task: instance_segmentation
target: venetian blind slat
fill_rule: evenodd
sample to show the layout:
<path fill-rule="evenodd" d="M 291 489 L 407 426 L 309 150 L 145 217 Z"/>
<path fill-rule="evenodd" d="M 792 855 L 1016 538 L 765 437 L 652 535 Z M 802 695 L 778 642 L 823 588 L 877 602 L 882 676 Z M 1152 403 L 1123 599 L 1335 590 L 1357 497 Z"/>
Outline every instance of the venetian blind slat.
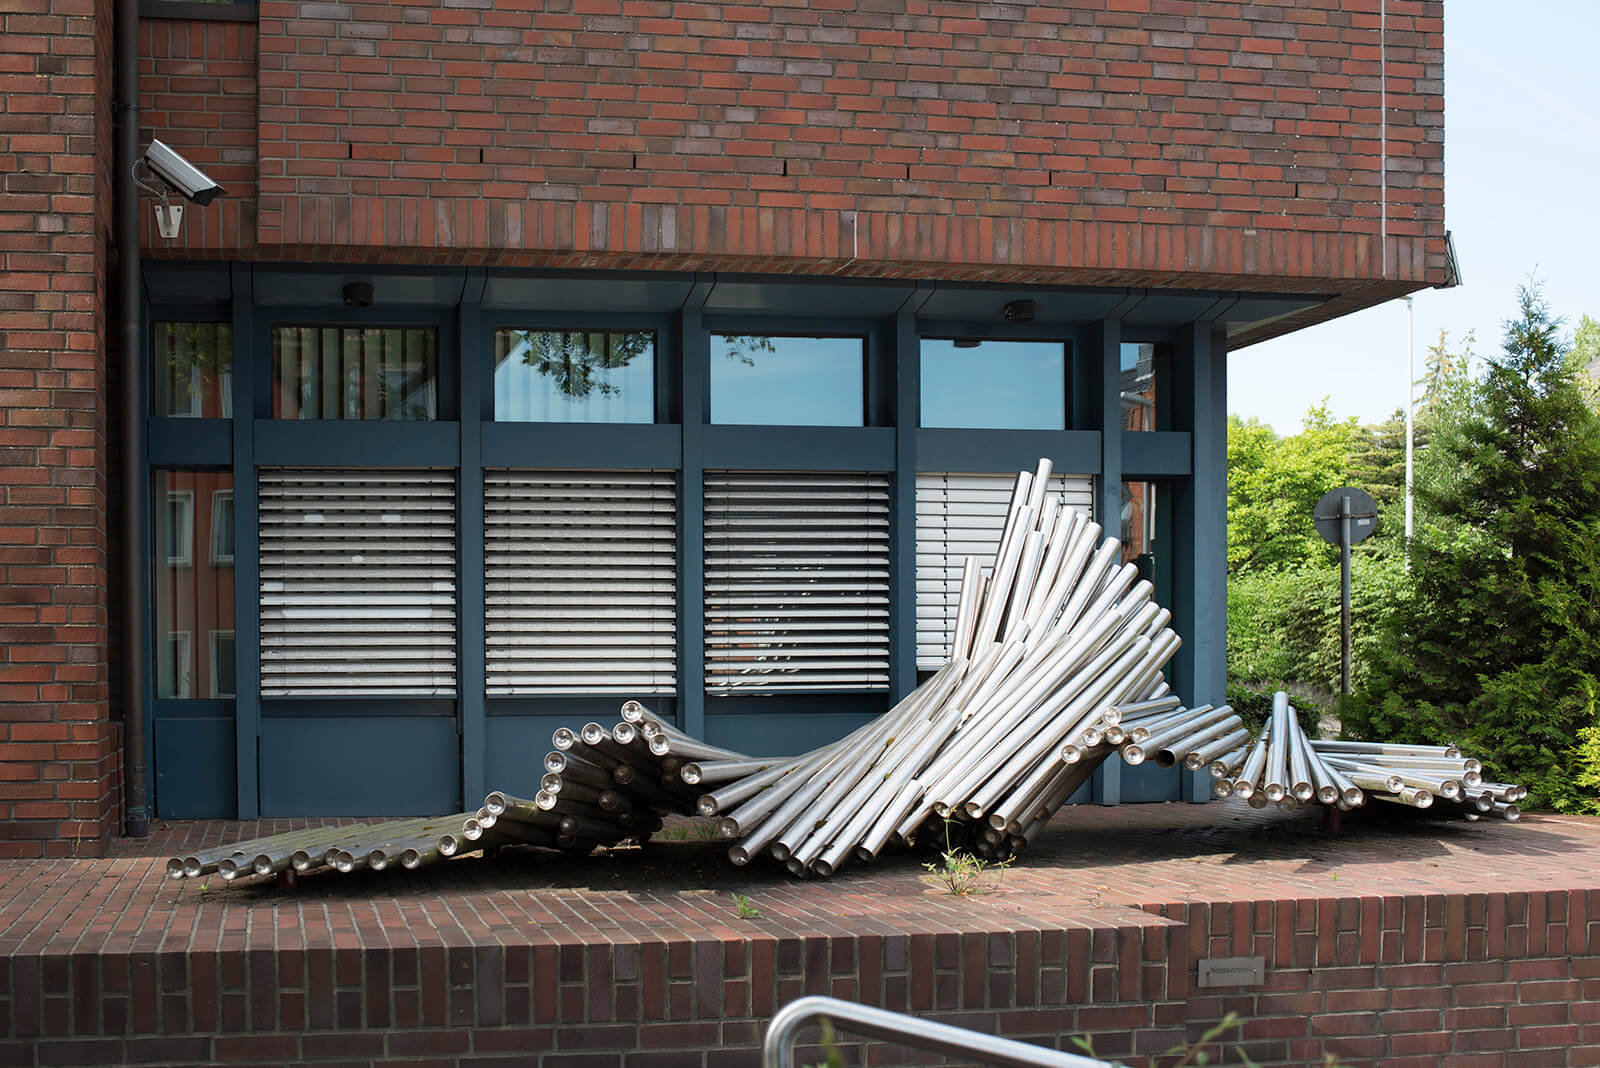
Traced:
<path fill-rule="evenodd" d="M 988 570 L 999 541 L 1016 476 L 1009 474 L 919 472 L 916 493 L 917 609 L 917 669 L 936 670 L 948 660 L 957 612 L 961 579 L 966 557 L 975 555 Z M 1049 487 L 1065 506 L 1091 514 L 1093 501 L 1092 475 L 1052 475 Z"/>
<path fill-rule="evenodd" d="M 708 472 L 705 477 L 705 632 L 706 690 L 713 695 L 772 692 L 882 691 L 889 687 L 889 483 L 885 475 L 864 473 Z"/>
<path fill-rule="evenodd" d="M 426 470 L 351 471 L 347 470 L 263 469 L 259 478 L 261 657 L 263 697 L 348 696 L 453 696 L 456 691 L 456 635 L 457 631 L 455 478 L 453 472 Z"/>
<path fill-rule="evenodd" d="M 493 471 L 485 476 L 486 622 L 487 683 L 489 695 L 627 694 L 631 696 L 673 694 L 676 690 L 676 474 L 672 471 L 594 471 Z"/>

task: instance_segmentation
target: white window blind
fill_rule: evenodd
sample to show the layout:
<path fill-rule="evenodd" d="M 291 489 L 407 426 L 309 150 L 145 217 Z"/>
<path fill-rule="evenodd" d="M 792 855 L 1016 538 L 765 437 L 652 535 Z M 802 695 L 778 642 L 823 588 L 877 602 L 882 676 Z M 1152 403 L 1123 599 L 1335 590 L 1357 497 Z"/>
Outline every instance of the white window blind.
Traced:
<path fill-rule="evenodd" d="M 886 475 L 857 473 L 709 472 L 705 476 L 705 669 L 707 693 L 861 691 L 888 689 L 889 491 Z"/>
<path fill-rule="evenodd" d="M 456 555 L 455 476 L 451 471 L 262 469 L 259 481 L 262 696 L 451 696 L 456 690 Z"/>
<path fill-rule="evenodd" d="M 485 478 L 487 687 L 489 695 L 588 694 L 673 694 L 676 688 L 676 474 L 672 471 L 509 471 L 488 473 Z"/>
<path fill-rule="evenodd" d="M 1016 479 L 1014 474 L 934 473 L 917 475 L 917 661 L 919 670 L 936 670 L 948 660 L 957 612 L 960 586 L 965 559 L 975 555 L 986 570 L 991 567 Z M 1092 513 L 1093 476 L 1056 474 L 1050 478 L 1050 491 L 1061 497 L 1064 506 Z"/>

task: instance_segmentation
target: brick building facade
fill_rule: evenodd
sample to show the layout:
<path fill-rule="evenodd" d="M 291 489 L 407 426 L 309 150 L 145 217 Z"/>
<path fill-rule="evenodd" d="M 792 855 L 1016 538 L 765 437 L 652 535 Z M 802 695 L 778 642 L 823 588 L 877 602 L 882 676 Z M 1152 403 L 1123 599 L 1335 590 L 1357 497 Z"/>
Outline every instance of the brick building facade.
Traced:
<path fill-rule="evenodd" d="M 139 34 L 140 142 L 162 138 L 228 189 L 214 204 L 190 207 L 177 240 L 158 238 L 144 197 L 145 326 L 178 320 L 230 325 L 241 369 L 227 385 L 232 418 L 147 409 L 145 485 L 120 479 L 113 318 L 111 6 L 108 0 L 7 0 L 0 8 L 0 855 L 96 854 L 121 823 L 120 567 L 115 529 L 125 500 L 159 533 L 163 471 L 230 471 L 241 548 L 235 582 L 237 695 L 191 708 L 147 671 L 157 813 L 272 816 L 273 747 L 322 741 L 270 725 L 316 721 L 295 691 L 280 708 L 260 677 L 263 583 L 256 502 L 262 472 L 318 467 L 271 432 L 277 322 L 375 325 L 386 308 L 425 309 L 446 342 L 436 428 L 452 445 L 336 425 L 321 438 L 339 468 L 455 469 L 459 474 L 455 658 L 438 737 L 463 739 L 438 796 L 480 788 L 498 748 L 535 735 L 570 709 L 485 699 L 482 515 L 485 470 L 519 466 L 516 449 L 556 437 L 497 438 L 488 390 L 487 321 L 583 326 L 622 314 L 650 317 L 661 349 L 658 425 L 621 451 L 571 449 L 548 467 L 680 471 L 678 523 L 700 523 L 712 471 L 744 441 L 695 395 L 699 351 L 717 331 L 824 334 L 843 316 L 884 369 L 849 448 L 881 448 L 891 526 L 906 545 L 885 566 L 891 624 L 880 697 L 913 683 L 917 565 L 908 556 L 920 475 L 956 469 L 963 449 L 981 473 L 1049 449 L 1061 471 L 1080 472 L 1103 525 L 1138 478 L 1169 492 L 1168 593 L 1187 643 L 1177 682 L 1197 702 L 1221 685 L 1220 593 L 1225 351 L 1449 280 L 1443 205 L 1442 0 L 1286 0 L 1009 4 L 874 2 L 733 5 L 607 0 L 533 4 L 445 0 L 390 5 L 288 0 L 243 4 L 146 3 Z M 1066 339 L 1070 392 L 1060 426 L 965 438 L 918 424 L 914 371 L 919 338 Z M 703 548 L 680 531 L 678 574 L 676 714 L 691 729 L 734 728 L 701 684 Z M 1119 431 L 1117 357 L 1123 344 L 1155 345 L 1170 362 L 1166 435 Z M 164 809 L 161 784 L 179 753 L 220 768 L 209 792 Z M 791 427 L 810 468 L 841 468 L 831 445 Z M 340 293 L 352 280 L 375 286 L 374 308 L 349 318 Z M 1018 333 L 1001 310 L 1021 298 L 1036 302 L 1039 318 Z M 148 591 L 131 632 L 157 630 Z M 146 639 L 151 664 L 172 651 Z"/>

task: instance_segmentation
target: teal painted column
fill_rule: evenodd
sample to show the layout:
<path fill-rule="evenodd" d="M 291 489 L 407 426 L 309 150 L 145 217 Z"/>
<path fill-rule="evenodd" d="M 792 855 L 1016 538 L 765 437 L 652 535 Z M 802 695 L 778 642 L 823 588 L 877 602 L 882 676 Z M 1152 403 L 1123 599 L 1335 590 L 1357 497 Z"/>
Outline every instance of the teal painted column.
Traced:
<path fill-rule="evenodd" d="M 232 413 L 235 532 L 234 598 L 235 612 L 235 706 L 237 819 L 259 818 L 260 653 L 259 624 L 260 600 L 257 478 L 253 448 L 257 377 L 264 384 L 271 381 L 270 343 L 264 328 L 258 336 L 254 304 L 252 269 L 247 263 L 231 266 L 233 340 Z"/>
<path fill-rule="evenodd" d="M 1088 378 L 1092 389 L 1093 418 L 1101 438 L 1101 466 L 1096 486 L 1095 517 L 1102 527 L 1102 537 L 1119 537 L 1121 528 L 1123 465 L 1121 423 L 1121 320 L 1107 318 L 1091 331 L 1086 359 L 1090 361 Z M 1095 803 L 1114 806 L 1121 801 L 1123 764 L 1119 756 L 1104 762 L 1092 777 L 1092 792 Z"/>
<path fill-rule="evenodd" d="M 486 410 L 492 392 L 485 388 L 486 345 L 482 334 L 481 297 L 485 280 L 482 268 L 469 269 L 458 315 L 457 350 L 460 409 L 460 446 L 457 529 L 458 667 L 458 728 L 460 737 L 463 808 L 474 804 L 487 793 L 486 654 L 484 482 L 482 460 L 482 422 L 493 413 Z"/>
<path fill-rule="evenodd" d="M 678 702 L 681 713 L 681 728 L 695 737 L 705 737 L 704 638 L 704 434 L 708 403 L 709 338 L 704 329 L 700 308 L 709 290 L 709 284 L 696 285 L 677 322 L 681 401 L 682 463 L 679 497 L 678 547 L 679 565 L 678 602 Z"/>
<path fill-rule="evenodd" d="M 915 689 L 917 675 L 916 652 L 916 477 L 917 473 L 916 446 L 920 417 L 920 351 L 913 308 L 906 306 L 896 316 L 891 344 L 894 364 L 895 469 L 891 476 L 891 489 L 890 664 L 891 704 Z"/>
<path fill-rule="evenodd" d="M 1190 704 L 1222 704 L 1226 697 L 1226 629 L 1227 411 L 1225 335 L 1207 322 L 1188 326 L 1180 336 L 1174 360 L 1174 429 L 1190 431 L 1193 453 L 1191 475 L 1174 486 L 1173 587 L 1172 599 L 1173 625 L 1184 641 L 1173 662 L 1173 684 L 1179 695 Z M 1185 773 L 1183 797 L 1195 802 L 1211 799 L 1208 773 Z"/>

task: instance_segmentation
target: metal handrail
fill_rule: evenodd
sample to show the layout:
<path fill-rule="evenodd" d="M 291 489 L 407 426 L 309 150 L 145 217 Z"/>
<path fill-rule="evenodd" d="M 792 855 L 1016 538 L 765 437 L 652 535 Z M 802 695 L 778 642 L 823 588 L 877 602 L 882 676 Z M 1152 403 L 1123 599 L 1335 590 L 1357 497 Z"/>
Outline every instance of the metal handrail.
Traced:
<path fill-rule="evenodd" d="M 764 1036 L 761 1068 L 794 1068 L 793 1047 L 798 1030 L 807 1024 L 827 1017 L 841 1030 L 867 1037 L 894 1041 L 902 1045 L 933 1052 L 967 1056 L 989 1064 L 1025 1068 L 1111 1068 L 1111 1062 L 1060 1051 L 824 996 L 807 996 L 790 1003 L 774 1015 Z"/>

